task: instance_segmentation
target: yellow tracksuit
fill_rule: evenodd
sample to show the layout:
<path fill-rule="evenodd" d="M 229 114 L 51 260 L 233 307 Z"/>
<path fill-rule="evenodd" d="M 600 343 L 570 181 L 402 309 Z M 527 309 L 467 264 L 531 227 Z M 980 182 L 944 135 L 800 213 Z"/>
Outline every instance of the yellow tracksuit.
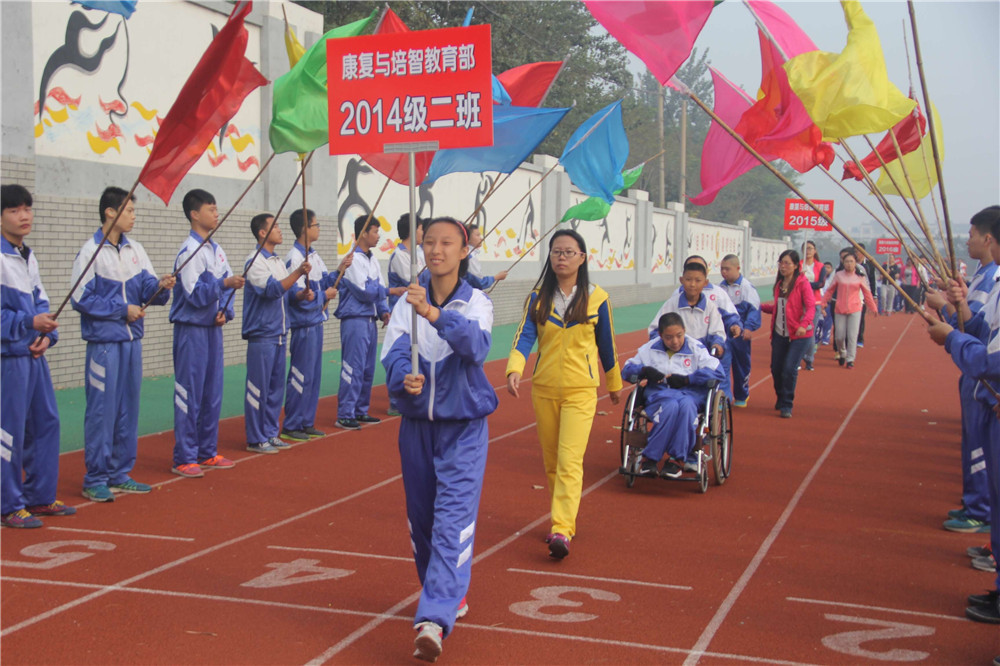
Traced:
<path fill-rule="evenodd" d="M 523 375 L 527 359 L 537 339 L 539 351 L 532 382 L 532 399 L 551 498 L 552 532 L 572 538 L 575 533 L 583 479 L 583 461 L 596 409 L 597 391 L 600 381 L 597 366 L 598 358 L 603 365 L 607 390 L 620 391 L 623 385 L 615 347 L 612 308 L 607 292 L 592 284 L 587 302 L 588 323 L 566 322 L 551 310 L 544 326 L 537 326 L 529 315 L 533 311 L 538 298 L 537 289 L 531 293 L 513 343 L 505 374 L 517 372 Z"/>

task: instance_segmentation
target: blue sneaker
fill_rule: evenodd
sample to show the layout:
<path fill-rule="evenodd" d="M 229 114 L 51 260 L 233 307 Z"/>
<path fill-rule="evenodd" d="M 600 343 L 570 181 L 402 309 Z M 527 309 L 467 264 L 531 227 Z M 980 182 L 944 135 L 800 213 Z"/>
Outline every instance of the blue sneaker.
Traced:
<path fill-rule="evenodd" d="M 748 401 L 744 399 L 745 400 L 735 400 L 733 404 L 736 407 L 743 408 L 747 407 L 747 403 Z"/>
<path fill-rule="evenodd" d="M 273 447 L 277 449 L 286 449 L 291 447 L 292 445 L 282 440 L 277 437 L 271 437 L 266 443 Z"/>
<path fill-rule="evenodd" d="M 82 488 L 82 496 L 91 501 L 96 502 L 113 502 L 115 497 L 107 485 L 102 484 L 95 486 Z"/>
<path fill-rule="evenodd" d="M 279 453 L 279 449 L 273 446 L 268 442 L 264 442 L 260 443 L 247 443 L 246 450 L 253 453 L 268 454 L 275 454 Z"/>
<path fill-rule="evenodd" d="M 951 519 L 944 521 L 943 528 L 949 531 L 964 533 L 990 533 L 990 524 L 967 516 L 963 519 Z"/>
<path fill-rule="evenodd" d="M 952 519 L 965 520 L 967 517 L 966 511 L 964 507 L 948 511 L 947 515 Z"/>
<path fill-rule="evenodd" d="M 152 487 L 150 485 L 137 482 L 129 477 L 124 482 L 117 484 L 109 484 L 109 488 L 113 493 L 146 494 L 152 491 Z"/>
<path fill-rule="evenodd" d="M 42 521 L 35 517 L 25 509 L 22 509 L 0 517 L 0 525 L 13 528 L 39 528 L 43 526 Z"/>

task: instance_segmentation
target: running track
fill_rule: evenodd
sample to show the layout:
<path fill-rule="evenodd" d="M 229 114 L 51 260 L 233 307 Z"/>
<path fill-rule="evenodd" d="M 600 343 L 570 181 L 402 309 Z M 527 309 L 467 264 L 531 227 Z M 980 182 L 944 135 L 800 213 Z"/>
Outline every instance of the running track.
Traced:
<path fill-rule="evenodd" d="M 616 473 L 621 409 L 602 397 L 586 460 L 584 498 L 571 556 L 560 564 L 546 558 L 547 503 L 529 395 L 516 401 L 503 390 L 503 361 L 486 366 L 502 402 L 490 421 L 491 448 L 477 532 L 469 614 L 446 642 L 441 664 L 868 664 L 872 663 L 987 664 L 1000 650 L 997 628 L 964 620 L 964 597 L 990 586 L 991 576 L 971 569 L 964 549 L 985 542 L 987 536 L 948 534 L 939 525 L 959 498 L 957 372 L 914 317 L 869 318 L 868 343 L 852 373 L 837 367 L 828 348 L 817 356 L 817 372 L 801 374 L 793 420 L 777 419 L 768 372 L 769 347 L 763 336 L 754 346 L 754 385 L 749 409 L 737 410 L 733 474 L 728 484 L 699 495 L 695 485 L 640 479 L 630 491 Z M 121 496 L 111 505 L 79 501 L 82 451 L 62 455 L 60 496 L 80 509 L 74 518 L 49 518 L 43 530 L 2 530 L 0 647 L 4 664 L 413 664 L 411 623 L 419 588 L 410 556 L 396 443 L 398 418 L 356 433 L 339 431 L 271 457 L 244 452 L 242 419 L 227 419 L 220 435 L 220 452 L 239 461 L 237 468 L 190 480 L 170 475 L 171 433 L 143 437 L 135 477 L 157 485 L 149 496 Z M 618 336 L 623 362 L 644 339 L 641 332 Z M 320 428 L 333 424 L 335 398 L 321 402 Z M 384 414 L 387 397 L 377 388 L 372 413 Z"/>

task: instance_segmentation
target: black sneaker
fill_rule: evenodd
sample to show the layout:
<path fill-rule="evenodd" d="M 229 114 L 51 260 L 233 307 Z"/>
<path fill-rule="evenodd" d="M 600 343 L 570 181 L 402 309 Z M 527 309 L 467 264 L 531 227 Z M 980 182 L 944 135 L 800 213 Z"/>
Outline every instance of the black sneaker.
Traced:
<path fill-rule="evenodd" d="M 312 426 L 306 426 L 300 430 L 311 438 L 316 438 L 325 436 L 327 434 L 324 432 L 319 430 Z"/>
<path fill-rule="evenodd" d="M 280 437 L 287 440 L 296 441 L 306 441 L 310 439 L 310 435 L 303 430 L 293 430 L 283 429 L 280 434 Z"/>
<path fill-rule="evenodd" d="M 675 462 L 667 460 L 669 461 L 664 462 L 659 474 L 662 478 L 675 479 L 682 477 L 682 469 Z"/>
<path fill-rule="evenodd" d="M 966 599 L 969 606 L 980 608 L 988 608 L 996 605 L 1000 596 L 1000 591 L 996 590 L 990 590 L 985 594 L 971 595 Z"/>
<path fill-rule="evenodd" d="M 549 542 L 549 556 L 554 559 L 561 560 L 568 556 L 569 552 L 569 546 L 570 540 L 565 536 L 561 534 L 555 533 Z"/>
<path fill-rule="evenodd" d="M 360 430 L 361 427 L 357 420 L 350 418 L 339 418 L 335 423 L 335 427 L 350 430 Z"/>
<path fill-rule="evenodd" d="M 846 363 L 846 368 L 849 369 L 853 369 L 854 367 L 854 362 L 850 362 L 850 361 Z"/>
<path fill-rule="evenodd" d="M 365 414 L 354 417 L 356 421 L 361 424 L 377 424 L 381 422 L 381 419 Z"/>
<path fill-rule="evenodd" d="M 1000 624 L 1000 605 L 994 602 L 991 606 L 983 607 L 970 606 L 965 609 L 965 616 L 973 621 L 990 624 Z"/>
<path fill-rule="evenodd" d="M 654 477 L 658 476 L 658 471 L 656 462 L 650 459 L 642 459 L 638 473 L 639 476 L 648 477 Z"/>

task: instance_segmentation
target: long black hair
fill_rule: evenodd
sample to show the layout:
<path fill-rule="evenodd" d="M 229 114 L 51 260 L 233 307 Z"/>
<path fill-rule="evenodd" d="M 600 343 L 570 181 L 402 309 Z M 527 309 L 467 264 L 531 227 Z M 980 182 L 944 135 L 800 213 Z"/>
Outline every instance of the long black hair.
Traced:
<path fill-rule="evenodd" d="M 539 293 L 535 308 L 529 315 L 538 326 L 544 325 L 551 310 L 556 288 L 558 290 L 558 279 L 551 266 L 551 256 L 547 256 L 546 261 L 539 278 L 534 287 Z M 562 317 L 565 322 L 574 321 L 581 324 L 587 322 L 587 315 L 589 291 L 588 261 L 586 259 L 577 271 L 576 292 Z M 550 253 L 556 239 L 563 236 L 571 237 L 576 243 L 581 253 L 587 255 L 586 243 L 580 234 L 570 229 L 560 229 L 554 233 L 550 239 L 549 246 Z"/>
<path fill-rule="evenodd" d="M 800 269 L 801 261 L 798 252 L 793 249 L 789 249 L 782 252 L 779 257 L 779 264 L 786 256 L 790 258 L 795 267 L 794 273 L 792 277 L 791 283 L 794 284 L 801 273 Z M 779 268 L 776 279 L 775 287 L 779 289 L 783 279 Z"/>

